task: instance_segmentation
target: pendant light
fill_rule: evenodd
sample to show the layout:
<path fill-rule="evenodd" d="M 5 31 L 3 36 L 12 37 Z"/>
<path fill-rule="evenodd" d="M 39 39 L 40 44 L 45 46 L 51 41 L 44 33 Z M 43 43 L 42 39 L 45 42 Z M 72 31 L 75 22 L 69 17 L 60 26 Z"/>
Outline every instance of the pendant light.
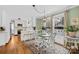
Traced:
<path fill-rule="evenodd" d="M 39 11 L 36 7 L 36 5 L 32 5 L 35 11 L 40 14 L 44 14 L 43 21 L 45 24 L 46 22 L 46 17 L 45 12 L 45 8 L 43 8 L 43 11 Z M 43 28 L 41 29 L 45 30 L 46 25 L 41 27 Z"/>
<path fill-rule="evenodd" d="M 36 12 L 40 14 L 44 13 L 44 11 L 41 11 L 37 9 L 36 5 L 32 5 L 32 6 Z"/>

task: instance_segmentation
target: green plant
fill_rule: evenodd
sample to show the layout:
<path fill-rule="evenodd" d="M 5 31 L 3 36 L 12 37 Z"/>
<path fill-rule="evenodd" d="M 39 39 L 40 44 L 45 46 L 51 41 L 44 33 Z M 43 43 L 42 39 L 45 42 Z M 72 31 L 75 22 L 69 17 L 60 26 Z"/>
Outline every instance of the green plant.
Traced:
<path fill-rule="evenodd" d="M 79 29 L 78 27 L 72 26 L 68 26 L 67 28 L 67 32 L 77 32 Z"/>

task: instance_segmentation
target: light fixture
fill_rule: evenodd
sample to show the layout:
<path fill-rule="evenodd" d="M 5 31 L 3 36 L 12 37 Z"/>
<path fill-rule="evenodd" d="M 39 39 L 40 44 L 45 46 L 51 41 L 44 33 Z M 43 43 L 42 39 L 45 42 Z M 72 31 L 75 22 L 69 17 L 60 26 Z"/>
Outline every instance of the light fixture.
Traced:
<path fill-rule="evenodd" d="M 36 12 L 40 14 L 44 13 L 44 10 L 43 12 L 37 9 L 36 5 L 32 5 L 32 6 Z"/>
<path fill-rule="evenodd" d="M 44 7 L 42 12 L 37 9 L 36 5 L 32 5 L 35 11 L 40 14 L 44 14 L 44 15 L 43 19 L 42 19 L 45 24 L 46 24 L 46 20 L 47 20 L 45 13 L 45 9 Z M 42 29 L 45 30 L 46 26 L 47 25 L 43 25 Z"/>
<path fill-rule="evenodd" d="M 46 20 L 46 11 L 44 7 L 43 10 L 43 11 L 38 10 L 36 6 L 37 5 L 32 5 L 32 6 L 36 12 L 40 14 L 44 14 L 44 18 L 42 19 Z"/>

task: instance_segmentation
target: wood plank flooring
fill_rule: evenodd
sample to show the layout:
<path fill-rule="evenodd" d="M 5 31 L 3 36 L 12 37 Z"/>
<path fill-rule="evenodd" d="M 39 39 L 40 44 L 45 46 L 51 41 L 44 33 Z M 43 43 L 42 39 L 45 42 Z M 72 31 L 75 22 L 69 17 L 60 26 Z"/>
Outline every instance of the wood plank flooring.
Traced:
<path fill-rule="evenodd" d="M 8 43 L 3 46 L 0 46 L 0 54 L 32 54 L 32 52 L 27 45 L 26 45 L 22 42 L 21 41 L 20 37 L 17 35 L 15 35 L 11 37 Z"/>

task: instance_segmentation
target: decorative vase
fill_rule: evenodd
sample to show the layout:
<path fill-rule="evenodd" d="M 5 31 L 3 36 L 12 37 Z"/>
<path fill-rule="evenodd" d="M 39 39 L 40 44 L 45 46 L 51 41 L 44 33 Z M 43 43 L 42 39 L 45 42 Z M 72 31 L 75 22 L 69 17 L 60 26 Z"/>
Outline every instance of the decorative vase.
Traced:
<path fill-rule="evenodd" d="M 76 32 L 68 32 L 68 35 L 71 37 L 76 37 Z"/>

